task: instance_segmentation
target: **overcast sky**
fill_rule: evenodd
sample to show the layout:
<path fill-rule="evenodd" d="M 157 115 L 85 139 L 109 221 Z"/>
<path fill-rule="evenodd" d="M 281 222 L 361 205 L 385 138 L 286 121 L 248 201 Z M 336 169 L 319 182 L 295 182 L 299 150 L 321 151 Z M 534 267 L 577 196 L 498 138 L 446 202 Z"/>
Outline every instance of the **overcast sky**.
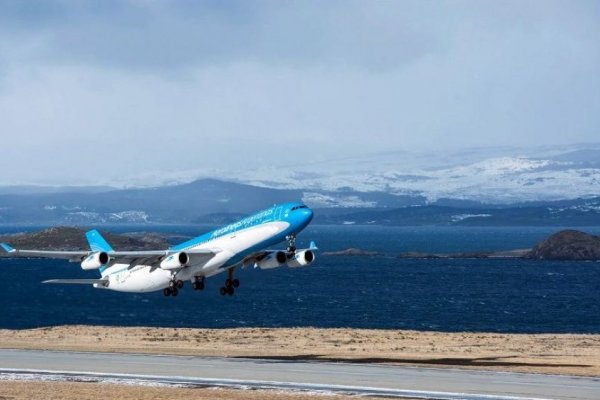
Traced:
<path fill-rule="evenodd" d="M 266 165 L 284 165 L 391 150 L 444 151 L 476 146 L 555 144 L 597 141 L 600 137 L 600 2 L 596 1 L 323 1 L 44 1 L 0 0 L 0 119 L 2 183 L 45 183 L 56 184 L 105 183 L 125 177 L 164 171 L 254 168 Z"/>

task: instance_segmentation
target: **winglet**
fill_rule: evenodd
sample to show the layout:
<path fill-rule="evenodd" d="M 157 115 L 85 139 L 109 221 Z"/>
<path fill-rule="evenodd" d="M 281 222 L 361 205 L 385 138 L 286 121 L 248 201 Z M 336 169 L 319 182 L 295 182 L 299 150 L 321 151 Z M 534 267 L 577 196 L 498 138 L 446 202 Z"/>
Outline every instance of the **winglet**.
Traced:
<path fill-rule="evenodd" d="M 97 252 L 101 251 L 108 252 L 113 252 L 113 249 L 100 233 L 100 232 L 94 229 L 86 232 L 86 237 L 90 247 L 92 251 Z"/>
<path fill-rule="evenodd" d="M 15 253 L 16 251 L 13 247 L 6 243 L 0 243 L 0 246 L 8 253 Z"/>
<path fill-rule="evenodd" d="M 309 247 L 310 250 L 318 250 L 318 248 L 315 242 L 313 241 L 311 241 Z"/>

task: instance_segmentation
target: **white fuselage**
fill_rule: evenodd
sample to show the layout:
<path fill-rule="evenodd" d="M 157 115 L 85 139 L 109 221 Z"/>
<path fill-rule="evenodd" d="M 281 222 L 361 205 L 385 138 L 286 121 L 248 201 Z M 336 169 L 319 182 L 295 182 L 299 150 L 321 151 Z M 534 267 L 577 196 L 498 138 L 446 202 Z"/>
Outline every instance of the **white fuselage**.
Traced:
<path fill-rule="evenodd" d="M 238 260 L 258 248 L 265 248 L 271 245 L 291 225 L 287 222 L 279 220 L 268 222 L 247 228 L 241 229 L 197 245 L 192 246 L 182 250 L 189 251 L 200 249 L 217 249 L 221 250 L 210 260 L 195 264 L 192 257 L 189 265 L 175 272 L 155 266 L 123 264 L 115 264 L 103 271 L 102 276 L 108 278 L 108 286 L 97 285 L 93 285 L 98 288 L 103 288 L 125 292 L 148 292 L 160 290 L 169 286 L 170 281 L 174 278 L 180 280 L 190 280 L 196 277 L 208 277 L 227 270 L 230 260 Z"/>

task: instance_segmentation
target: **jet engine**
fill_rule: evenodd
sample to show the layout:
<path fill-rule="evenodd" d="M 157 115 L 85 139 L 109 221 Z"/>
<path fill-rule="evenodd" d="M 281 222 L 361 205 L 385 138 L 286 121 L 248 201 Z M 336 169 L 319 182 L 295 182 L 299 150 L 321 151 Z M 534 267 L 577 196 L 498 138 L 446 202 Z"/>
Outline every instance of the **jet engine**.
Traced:
<path fill-rule="evenodd" d="M 269 253 L 266 257 L 261 260 L 256 262 L 256 266 L 262 269 L 271 269 L 283 266 L 286 262 L 287 258 L 285 252 L 281 251 L 276 251 L 278 252 Z"/>
<path fill-rule="evenodd" d="M 307 266 L 312 263 L 315 259 L 315 253 L 309 249 L 297 251 L 293 256 L 287 263 L 289 267 L 293 268 Z"/>
<path fill-rule="evenodd" d="M 107 264 L 111 260 L 106 252 L 97 252 L 90 255 L 85 259 L 81 263 L 81 268 L 84 270 L 90 270 L 97 269 Z"/>
<path fill-rule="evenodd" d="M 189 261 L 189 256 L 184 252 L 179 252 L 170 255 L 166 258 L 160 263 L 160 268 L 167 270 L 176 269 L 180 268 L 186 265 Z"/>

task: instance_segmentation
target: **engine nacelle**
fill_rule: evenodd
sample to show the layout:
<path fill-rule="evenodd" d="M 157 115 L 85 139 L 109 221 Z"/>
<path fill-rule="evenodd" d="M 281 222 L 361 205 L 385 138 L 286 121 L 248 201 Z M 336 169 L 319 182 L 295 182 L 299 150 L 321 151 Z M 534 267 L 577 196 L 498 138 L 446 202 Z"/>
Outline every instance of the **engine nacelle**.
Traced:
<path fill-rule="evenodd" d="M 278 252 L 271 253 L 261 260 L 256 262 L 256 266 L 262 269 L 271 269 L 283 266 L 286 263 L 287 259 L 285 252 L 281 251 L 276 251 Z"/>
<path fill-rule="evenodd" d="M 108 263 L 111 260 L 106 252 L 97 252 L 92 254 L 91 254 L 85 259 L 81 263 L 81 268 L 84 270 L 91 270 L 100 268 Z"/>
<path fill-rule="evenodd" d="M 293 268 L 307 266 L 314 262 L 315 258 L 315 253 L 309 249 L 297 251 L 293 256 L 287 263 L 289 267 Z"/>
<path fill-rule="evenodd" d="M 180 253 L 175 253 L 168 256 L 160 263 L 160 268 L 167 270 L 178 269 L 186 265 L 189 261 L 189 256 L 184 252 L 178 252 Z"/>

